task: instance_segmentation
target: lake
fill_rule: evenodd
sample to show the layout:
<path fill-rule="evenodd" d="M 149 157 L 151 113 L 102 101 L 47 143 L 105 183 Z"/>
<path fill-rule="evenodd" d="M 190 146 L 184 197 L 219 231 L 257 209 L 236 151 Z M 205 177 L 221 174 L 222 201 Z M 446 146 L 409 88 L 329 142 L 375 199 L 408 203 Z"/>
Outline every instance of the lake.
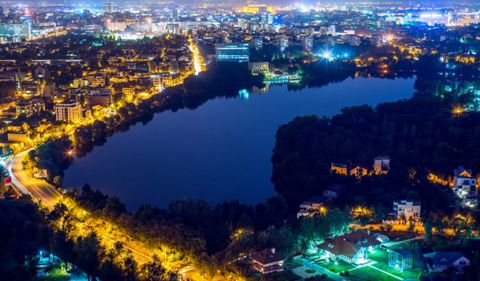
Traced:
<path fill-rule="evenodd" d="M 102 147 L 97 147 L 85 157 L 76 159 L 71 167 L 66 171 L 64 179 L 64 188 L 72 187 L 81 188 L 85 183 L 89 183 L 93 189 L 98 189 L 111 196 L 118 196 L 122 202 L 126 203 L 128 210 L 135 210 L 142 204 L 148 203 L 165 208 L 174 197 L 193 197 L 214 204 L 229 200 L 238 199 L 241 203 L 256 204 L 275 194 L 273 185 L 270 181 L 272 166 L 270 160 L 275 142 L 275 133 L 279 126 L 288 122 L 297 116 L 313 114 L 331 116 L 339 113 L 342 108 L 348 106 L 367 104 L 374 106 L 379 103 L 412 97 L 414 78 L 398 78 L 394 80 L 356 77 L 347 79 L 342 82 L 318 88 L 307 88 L 297 91 L 289 91 L 286 85 L 270 86 L 268 93 L 257 94 L 251 93 L 246 98 L 218 98 L 207 102 L 194 110 L 185 109 L 174 112 L 164 112 L 155 115 L 152 121 L 145 125 L 139 123 L 131 127 L 128 132 L 115 133 Z"/>

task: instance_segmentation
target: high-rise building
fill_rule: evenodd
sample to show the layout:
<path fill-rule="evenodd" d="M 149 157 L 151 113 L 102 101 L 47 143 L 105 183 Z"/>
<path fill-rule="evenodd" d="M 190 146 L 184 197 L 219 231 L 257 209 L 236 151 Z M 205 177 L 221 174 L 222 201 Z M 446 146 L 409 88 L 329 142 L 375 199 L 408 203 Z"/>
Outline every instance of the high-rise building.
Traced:
<path fill-rule="evenodd" d="M 25 39 L 30 39 L 31 35 L 31 28 L 30 24 L 26 23 L 21 24 L 19 23 L 3 23 L 5 24 L 0 24 L 0 37 L 2 37 L 7 38 L 12 37 L 16 38 L 20 40 Z"/>
<path fill-rule="evenodd" d="M 304 37 L 303 40 L 303 47 L 305 51 L 310 52 L 313 50 L 313 37 L 309 37 L 311 36 L 307 37 Z"/>
<path fill-rule="evenodd" d="M 174 21 L 178 21 L 179 17 L 179 13 L 177 9 L 172 9 L 170 12 L 170 18 Z"/>
<path fill-rule="evenodd" d="M 70 122 L 68 123 L 75 122 L 80 122 L 81 118 L 81 107 L 79 103 L 77 102 L 60 102 L 62 103 L 58 103 L 55 105 L 56 119 L 57 121 Z"/>
<path fill-rule="evenodd" d="M 263 45 L 263 38 L 261 37 L 255 37 L 254 39 L 253 37 L 252 43 L 253 47 L 257 49 L 258 50 L 262 49 Z"/>
<path fill-rule="evenodd" d="M 216 47 L 216 57 L 217 61 L 224 61 L 245 62 L 249 62 L 249 45 L 246 43 L 232 43 L 230 44 L 216 44 L 215 49 Z"/>
<path fill-rule="evenodd" d="M 112 2 L 106 2 L 105 5 L 105 12 L 108 13 L 113 13 L 114 11 L 114 3 Z"/>
<path fill-rule="evenodd" d="M 288 38 L 286 37 L 281 37 L 280 40 L 280 48 L 281 52 L 285 51 L 285 50 L 288 46 Z"/>
<path fill-rule="evenodd" d="M 326 33 L 328 34 L 326 35 L 330 35 L 335 36 L 336 34 L 336 29 L 335 25 L 330 25 L 327 29 Z"/>

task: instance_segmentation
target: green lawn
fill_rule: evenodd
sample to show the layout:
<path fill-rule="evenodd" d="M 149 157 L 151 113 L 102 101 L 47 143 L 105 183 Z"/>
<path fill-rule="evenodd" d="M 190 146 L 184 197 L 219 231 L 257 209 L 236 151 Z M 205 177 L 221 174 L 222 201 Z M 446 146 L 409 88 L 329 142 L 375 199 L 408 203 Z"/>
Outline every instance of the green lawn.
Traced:
<path fill-rule="evenodd" d="M 404 279 L 409 278 L 418 278 L 418 277 L 421 272 L 421 270 L 417 267 L 415 267 L 415 263 L 413 260 L 413 268 L 405 271 L 403 272 L 398 271 L 388 266 L 388 253 L 384 250 L 378 250 L 373 253 L 369 253 L 369 258 L 377 262 L 377 264 L 373 265 L 373 266 L 390 273 L 395 275 Z"/>
<path fill-rule="evenodd" d="M 353 268 L 354 266 L 343 261 L 338 261 L 336 265 L 334 262 L 323 262 L 317 263 L 320 265 L 333 272 L 338 274 L 342 272 L 347 271 Z"/>
<path fill-rule="evenodd" d="M 68 273 L 64 272 L 66 271 L 62 269 L 57 268 L 59 267 L 55 267 L 50 270 L 49 269 L 49 274 L 48 276 L 44 276 L 38 277 L 34 280 L 38 281 L 57 281 L 70 280 Z"/>
<path fill-rule="evenodd" d="M 354 270 L 355 271 L 350 271 L 348 276 L 344 276 L 347 278 L 351 281 L 381 281 L 385 280 L 392 281 L 399 281 L 399 280 L 392 277 L 377 270 L 373 269 L 369 267 L 365 267 Z"/>

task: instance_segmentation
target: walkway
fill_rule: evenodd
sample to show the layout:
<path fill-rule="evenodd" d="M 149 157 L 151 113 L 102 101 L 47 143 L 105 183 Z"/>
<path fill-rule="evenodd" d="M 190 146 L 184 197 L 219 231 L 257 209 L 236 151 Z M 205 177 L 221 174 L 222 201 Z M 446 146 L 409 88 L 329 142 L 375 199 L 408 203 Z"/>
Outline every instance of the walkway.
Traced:
<path fill-rule="evenodd" d="M 382 244 L 382 246 L 389 248 L 396 245 L 405 243 L 417 240 L 421 240 L 424 239 L 425 236 L 424 235 L 420 235 L 415 237 L 414 237 L 410 239 L 398 241 L 387 242 Z"/>
<path fill-rule="evenodd" d="M 349 281 L 348 279 L 344 277 L 334 273 L 327 269 L 311 261 L 309 261 L 305 259 L 300 259 L 305 266 L 314 270 L 321 275 L 324 274 L 328 275 L 326 276 L 336 281 Z"/>
<path fill-rule="evenodd" d="M 377 270 L 383 273 L 393 277 L 399 280 L 403 280 L 403 278 L 397 276 L 386 271 L 380 269 L 372 265 L 369 265 L 367 266 L 373 269 Z"/>

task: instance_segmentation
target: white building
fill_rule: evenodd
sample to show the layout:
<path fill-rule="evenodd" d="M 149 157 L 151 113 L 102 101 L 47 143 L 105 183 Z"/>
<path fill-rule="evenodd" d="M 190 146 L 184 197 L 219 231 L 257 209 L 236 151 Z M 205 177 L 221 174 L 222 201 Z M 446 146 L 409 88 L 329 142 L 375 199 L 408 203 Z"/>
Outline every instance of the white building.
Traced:
<path fill-rule="evenodd" d="M 81 120 L 81 107 L 79 103 L 77 102 L 61 102 L 63 103 L 58 103 L 55 105 L 56 119 L 57 121 L 70 122 L 80 122 Z"/>
<path fill-rule="evenodd" d="M 471 170 L 469 169 L 465 169 L 464 167 L 460 166 L 459 168 L 454 170 L 454 177 L 453 188 L 457 195 L 461 197 L 465 197 L 468 195 L 476 195 L 476 183 L 477 185 L 476 179 L 473 175 Z"/>
<path fill-rule="evenodd" d="M 311 216 L 317 214 L 325 214 L 327 210 L 324 204 L 327 198 L 326 197 L 318 196 L 313 196 L 306 200 L 301 204 L 299 208 L 299 212 L 297 214 L 297 219 L 303 216 Z"/>
<path fill-rule="evenodd" d="M 399 219 L 404 219 L 409 220 L 410 216 L 414 221 L 416 221 L 420 220 L 421 209 L 421 205 L 420 201 L 416 200 L 410 200 L 406 199 L 408 200 L 395 200 L 393 203 L 393 210 L 396 218 Z"/>

